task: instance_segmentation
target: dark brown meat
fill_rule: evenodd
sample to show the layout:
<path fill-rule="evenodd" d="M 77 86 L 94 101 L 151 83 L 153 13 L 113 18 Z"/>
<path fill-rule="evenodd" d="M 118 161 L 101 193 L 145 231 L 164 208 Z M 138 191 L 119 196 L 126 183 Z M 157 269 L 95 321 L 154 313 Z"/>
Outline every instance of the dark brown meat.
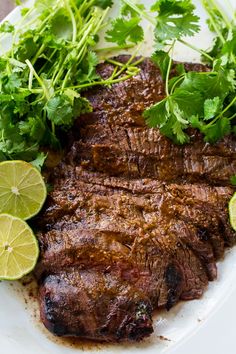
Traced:
<path fill-rule="evenodd" d="M 97 271 L 81 270 L 72 268 L 47 277 L 44 281 L 40 291 L 41 305 L 41 312 L 44 323 L 49 330 L 59 336 L 68 335 L 78 336 L 90 339 L 97 339 L 102 341 L 135 340 L 140 340 L 153 332 L 151 314 L 152 310 L 150 300 L 141 292 L 128 283 L 109 273 L 103 274 Z M 105 319 L 103 314 L 110 314 Z"/>
<path fill-rule="evenodd" d="M 93 113 L 80 117 L 71 134 L 72 144 L 63 162 L 53 171 L 51 179 L 55 189 L 50 193 L 45 207 L 37 223 L 41 254 L 36 273 L 40 286 L 41 317 L 47 328 L 58 336 L 71 335 L 104 341 L 140 340 L 152 333 L 152 310 L 159 307 L 170 308 L 180 300 L 200 299 L 209 281 L 215 280 L 217 274 L 216 261 L 222 258 L 226 246 L 232 246 L 236 240 L 236 235 L 229 225 L 227 205 L 234 189 L 229 185 L 229 178 L 236 173 L 236 139 L 230 135 L 214 146 L 205 143 L 199 133 L 191 131 L 191 144 L 183 146 L 174 145 L 156 129 L 147 128 L 142 117 L 143 110 L 164 96 L 164 86 L 158 69 L 147 58 L 141 65 L 141 71 L 136 77 L 108 88 L 91 89 L 86 94 L 94 109 Z M 109 64 L 101 64 L 98 70 L 102 77 L 108 77 L 114 68 Z M 201 65 L 185 64 L 186 70 L 208 70 Z M 128 57 L 121 57 L 117 60 L 126 61 Z"/>

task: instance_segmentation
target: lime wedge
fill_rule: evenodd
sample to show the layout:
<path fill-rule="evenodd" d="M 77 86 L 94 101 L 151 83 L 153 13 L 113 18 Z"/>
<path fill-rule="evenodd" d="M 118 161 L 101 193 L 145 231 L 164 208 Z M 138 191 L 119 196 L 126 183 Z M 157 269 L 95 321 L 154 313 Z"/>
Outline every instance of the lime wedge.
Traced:
<path fill-rule="evenodd" d="M 25 275 L 32 271 L 36 264 L 38 257 L 39 253 L 39 249 L 37 241 L 32 231 L 25 221 L 7 214 L 1 214 L 0 217 L 0 280 L 16 280 L 21 278 Z"/>
<path fill-rule="evenodd" d="M 6 161 L 0 163 L 0 213 L 7 213 L 25 220 L 29 219 L 37 214 L 42 207 L 45 201 L 47 193 L 45 184 L 40 172 L 29 163 L 22 161 Z"/>
<path fill-rule="evenodd" d="M 236 231 L 236 192 L 231 199 L 229 203 L 229 211 L 230 223 L 233 229 Z"/>

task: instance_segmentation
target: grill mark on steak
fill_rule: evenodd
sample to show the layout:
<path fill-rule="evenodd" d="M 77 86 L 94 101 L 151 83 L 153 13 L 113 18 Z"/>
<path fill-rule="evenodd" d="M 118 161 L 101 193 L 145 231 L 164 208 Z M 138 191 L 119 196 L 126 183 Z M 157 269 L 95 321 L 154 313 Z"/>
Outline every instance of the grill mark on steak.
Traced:
<path fill-rule="evenodd" d="M 201 139 L 201 135 L 197 132 L 192 139 L 191 144 L 180 146 L 171 144 L 170 141 L 157 130 L 152 128 L 142 127 L 128 127 L 124 128 L 119 126 L 113 126 L 112 131 L 110 126 L 107 124 L 96 124 L 92 125 L 88 125 L 81 128 L 80 133 L 80 138 L 83 143 L 87 143 L 89 145 L 101 144 L 110 146 L 111 143 L 123 152 L 128 150 L 137 153 L 142 153 L 146 155 L 155 154 L 160 159 L 165 159 L 169 156 L 182 156 L 183 151 L 187 157 L 193 154 L 207 156 L 221 156 L 225 157 L 236 158 L 235 146 L 226 138 L 214 145 L 211 145 L 207 143 L 202 144 L 202 141 L 199 145 L 199 139 Z"/>
<path fill-rule="evenodd" d="M 199 154 L 187 152 L 179 146 L 178 154 L 165 154 L 165 157 L 161 159 L 154 153 L 129 151 L 129 150 L 122 151 L 112 142 L 108 145 L 95 143 L 91 145 L 80 142 L 76 143 L 76 150 L 80 152 L 79 157 L 76 162 L 83 164 L 92 171 L 108 172 L 111 176 L 124 176 L 128 178 L 154 178 L 167 181 L 173 181 L 185 179 L 191 182 L 202 181 L 206 181 L 212 184 L 221 185 L 227 184 L 231 176 L 236 172 L 236 159 L 231 157 L 205 155 L 199 152 Z M 169 172 L 171 169 L 171 175 Z"/>
<path fill-rule="evenodd" d="M 205 143 L 200 133 L 193 130 L 189 132 L 191 136 L 191 143 L 184 146 L 177 146 L 160 134 L 159 130 L 147 128 L 141 114 L 144 109 L 165 96 L 165 88 L 158 69 L 147 58 L 140 66 L 141 72 L 131 79 L 112 86 L 92 89 L 85 94 L 93 106 L 93 112 L 79 117 L 70 136 L 70 141 L 65 158 L 50 176 L 54 189 L 49 195 L 45 207 L 35 222 L 41 253 L 36 273 L 40 286 L 40 307 L 41 317 L 46 327 L 58 336 L 76 336 L 103 341 L 141 340 L 152 333 L 152 310 L 162 306 L 168 310 L 180 300 L 196 299 L 201 297 L 209 281 L 214 280 L 217 275 L 216 261 L 223 257 L 225 246 L 232 246 L 236 240 L 236 236 L 229 223 L 227 206 L 234 189 L 229 186 L 229 178 L 236 173 L 236 138 L 229 135 L 215 145 Z M 98 66 L 98 73 L 104 78 L 108 78 L 115 68 L 110 64 L 105 63 Z M 208 71 L 207 67 L 196 64 L 185 64 L 185 70 Z M 126 63 L 129 57 L 123 56 L 116 59 Z M 176 74 L 173 68 L 171 76 Z"/>

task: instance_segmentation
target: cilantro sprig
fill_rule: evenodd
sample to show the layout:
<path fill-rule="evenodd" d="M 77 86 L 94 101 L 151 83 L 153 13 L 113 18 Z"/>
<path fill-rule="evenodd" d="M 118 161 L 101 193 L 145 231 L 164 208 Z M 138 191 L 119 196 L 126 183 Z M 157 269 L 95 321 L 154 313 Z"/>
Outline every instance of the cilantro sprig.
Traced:
<path fill-rule="evenodd" d="M 155 38 L 155 50 L 152 56 L 152 60 L 160 69 L 166 87 L 166 96 L 162 101 L 155 104 L 144 112 L 144 117 L 149 127 L 159 127 L 162 133 L 170 138 L 175 142 L 183 144 L 189 142 L 188 127 L 196 128 L 202 132 L 207 142 L 214 143 L 226 135 L 232 132 L 236 133 L 235 121 L 236 115 L 236 94 L 235 90 L 236 60 L 236 30 L 235 15 L 232 21 L 214 0 L 201 0 L 209 16 L 208 22 L 210 30 L 217 34 L 212 49 L 208 52 L 196 47 L 185 38 L 196 34 L 200 30 L 199 19 L 194 12 L 195 8 L 191 0 L 157 0 L 151 7 L 149 11 L 132 0 L 123 0 L 123 8 L 128 9 L 130 17 L 137 20 L 138 26 L 144 18 L 153 25 Z M 204 62 L 208 63 L 209 71 L 205 72 L 185 72 L 184 67 L 175 63 L 172 58 L 172 52 L 177 41 L 200 53 Z M 123 16 L 120 20 L 129 27 L 129 23 L 123 12 Z M 113 29 L 109 31 L 115 35 L 115 31 L 117 22 L 113 22 Z M 173 66 L 175 66 L 176 76 L 170 76 Z M 128 42 L 129 37 L 125 35 L 125 26 L 123 26 L 124 36 Z"/>
<path fill-rule="evenodd" d="M 131 43 L 137 44 L 143 41 L 144 37 L 144 32 L 142 28 L 140 23 L 142 20 L 141 16 L 127 4 L 124 4 L 121 9 L 121 13 L 122 17 L 120 17 L 112 21 L 111 29 L 108 30 L 106 34 L 106 41 L 116 43 L 120 46 L 125 46 Z M 136 5 L 138 9 L 142 11 L 145 9 L 144 5 Z"/>
<path fill-rule="evenodd" d="M 195 8 L 190 0 L 159 0 L 154 3 L 150 12 L 138 8 L 136 4 L 129 0 L 122 0 L 126 4 L 142 18 L 147 20 L 154 26 L 155 40 L 155 51 L 152 56 L 153 62 L 159 66 L 166 88 L 166 96 L 162 101 L 158 102 L 144 112 L 144 117 L 150 127 L 159 127 L 161 132 L 177 143 L 187 143 L 190 139 L 187 129 L 191 127 L 201 131 L 207 142 L 214 143 L 232 132 L 236 134 L 235 120 L 236 116 L 236 40 L 236 22 L 235 17 L 231 20 L 217 4 L 214 0 L 208 1 L 202 0 L 203 5 L 208 13 L 209 17 L 208 23 L 210 28 L 216 35 L 213 48 L 208 52 L 195 47 L 185 40 L 185 36 L 192 36 L 199 31 L 198 17 L 194 13 Z M 209 66 L 209 72 L 185 72 L 184 67 L 174 63 L 171 53 L 177 41 L 197 51 L 202 54 L 202 58 Z M 171 70 L 175 65 L 176 76 L 170 77 Z M 150 13 L 157 13 L 155 17 Z"/>
<path fill-rule="evenodd" d="M 157 12 L 155 30 L 156 45 L 163 47 L 170 41 L 175 40 L 181 40 L 183 36 L 192 36 L 200 30 L 198 22 L 200 18 L 193 13 L 195 8 L 192 3 L 188 0 L 179 1 L 173 0 L 158 0 L 151 8 L 151 12 Z"/>
<path fill-rule="evenodd" d="M 136 74 L 138 69 L 132 59 L 129 64 L 117 63 L 111 77 L 104 80 L 97 74 L 96 67 L 99 62 L 97 46 L 101 29 L 106 26 L 109 10 L 113 3 L 111 0 L 93 0 L 85 1 L 63 0 L 36 0 L 31 9 L 23 8 L 21 20 L 14 26 L 8 22 L 1 24 L 0 29 L 0 35 L 1 41 L 11 34 L 13 43 L 9 51 L 3 54 L 0 59 L 0 160 L 11 159 L 21 159 L 34 162 L 39 168 L 43 165 L 46 155 L 41 152 L 49 148 L 60 149 L 63 143 L 61 138 L 63 131 L 67 130 L 73 125 L 74 119 L 83 113 L 90 112 L 92 108 L 87 100 L 81 96 L 81 92 L 89 87 L 97 85 L 108 85 L 125 80 Z M 122 45 L 120 41 L 118 48 Z"/>

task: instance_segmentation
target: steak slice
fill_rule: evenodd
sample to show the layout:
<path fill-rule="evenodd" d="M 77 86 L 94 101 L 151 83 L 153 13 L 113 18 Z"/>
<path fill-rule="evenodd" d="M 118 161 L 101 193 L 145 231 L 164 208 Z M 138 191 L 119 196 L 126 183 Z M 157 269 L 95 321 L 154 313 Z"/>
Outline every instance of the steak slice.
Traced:
<path fill-rule="evenodd" d="M 111 274 L 104 274 L 94 271 L 71 269 L 54 274 L 49 275 L 43 282 L 40 288 L 40 303 L 42 318 L 45 325 L 52 332 L 59 336 L 67 335 L 77 336 L 89 339 L 96 339 L 102 341 L 135 340 L 138 341 L 149 335 L 153 332 L 151 315 L 152 309 L 149 299 L 128 283 L 120 281 L 118 277 Z"/>
<path fill-rule="evenodd" d="M 79 142 L 75 150 L 80 151 L 80 158 L 76 161 L 92 171 L 108 172 L 111 176 L 124 176 L 128 178 L 154 178 L 161 180 L 172 182 L 184 179 L 190 182 L 202 181 L 209 182 L 209 184 L 223 185 L 229 183 L 230 177 L 236 173 L 236 159 L 229 157 L 214 155 L 216 156 L 205 156 L 203 152 L 198 155 L 180 147 L 177 154 L 166 154 L 164 158 L 160 159 L 157 154 L 148 154 L 141 152 L 123 151 L 119 149 L 112 143 L 110 145 L 98 144 L 90 145 Z M 205 148 L 202 144 L 202 150 Z"/>
<path fill-rule="evenodd" d="M 140 66 L 140 73 L 133 78 L 110 87 L 97 88 L 87 91 L 85 95 L 93 105 L 93 112 L 78 118 L 70 137 L 65 158 L 51 173 L 50 181 L 54 187 L 40 216 L 35 221 L 41 251 L 36 273 L 40 287 L 40 310 L 42 320 L 47 328 L 58 336 L 76 336 L 102 341 L 113 341 L 140 340 L 152 333 L 152 310 L 163 307 L 168 310 L 180 300 L 199 299 L 209 283 L 217 277 L 216 262 L 223 257 L 225 247 L 235 245 L 236 237 L 228 221 L 228 202 L 234 191 L 229 182 L 230 177 L 236 173 L 236 138 L 228 136 L 215 145 L 205 143 L 200 133 L 191 130 L 191 143 L 184 146 L 177 146 L 160 134 L 159 129 L 149 129 L 145 124 L 142 115 L 144 109 L 165 96 L 164 86 L 158 68 L 147 58 Z M 109 77 L 115 67 L 105 63 L 98 66 L 98 73 L 104 78 Z M 206 71 L 207 67 L 195 64 L 185 64 L 185 70 Z M 123 56 L 116 59 L 125 62 L 130 58 Z"/>
<path fill-rule="evenodd" d="M 201 138 L 199 134 L 192 138 L 192 143 L 185 146 L 179 146 L 171 144 L 167 138 L 161 135 L 159 131 L 145 127 L 135 127 L 111 126 L 107 124 L 89 125 L 80 129 L 80 141 L 75 143 L 74 151 L 79 152 L 79 156 L 73 155 L 77 163 L 83 163 L 92 170 L 100 171 L 102 172 L 107 171 L 109 175 L 120 176 L 126 176 L 130 178 L 146 178 L 144 177 L 156 178 L 160 180 L 171 181 L 184 177 L 190 181 L 208 180 L 212 184 L 227 184 L 230 178 L 236 172 L 236 140 L 227 138 L 213 147 L 205 142 L 198 143 Z M 168 173 L 171 169 L 172 173 Z"/>

